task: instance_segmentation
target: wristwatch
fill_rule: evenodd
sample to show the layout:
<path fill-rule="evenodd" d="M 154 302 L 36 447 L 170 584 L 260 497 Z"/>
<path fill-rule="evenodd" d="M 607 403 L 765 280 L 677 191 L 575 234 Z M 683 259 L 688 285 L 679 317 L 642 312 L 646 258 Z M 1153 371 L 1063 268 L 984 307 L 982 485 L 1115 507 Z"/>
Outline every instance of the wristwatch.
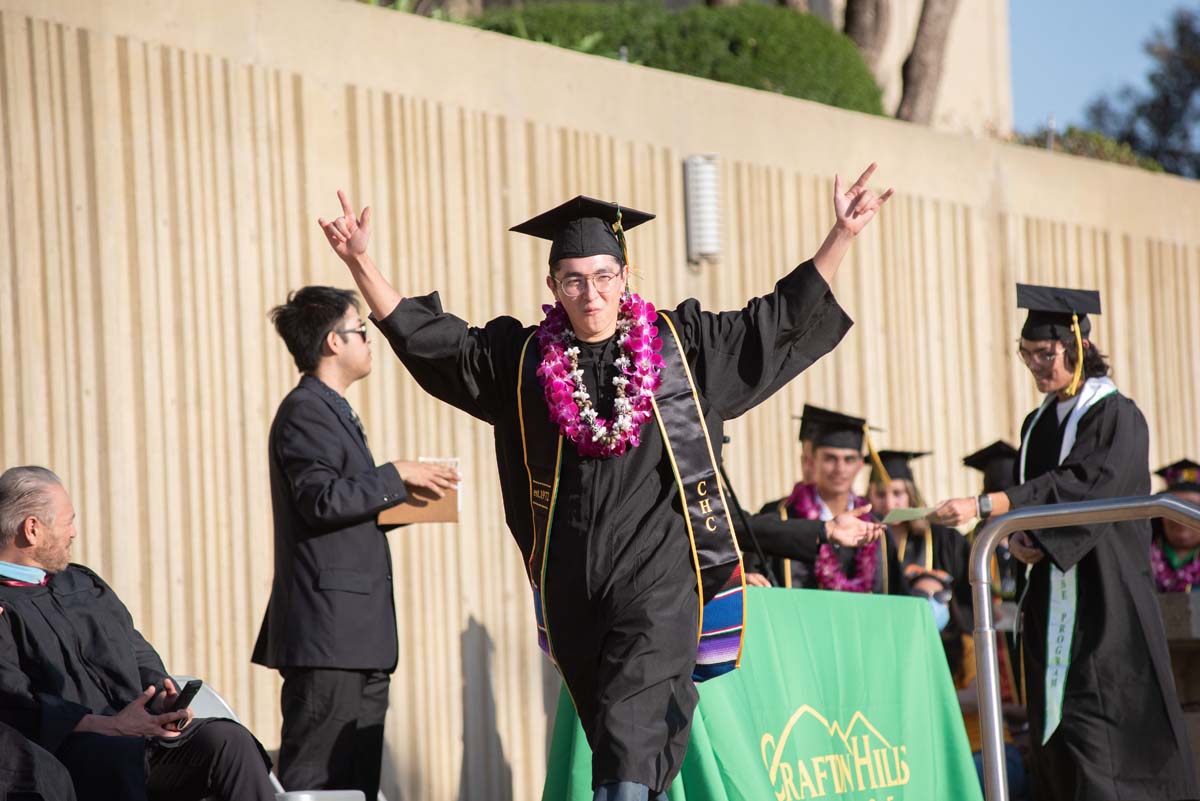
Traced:
<path fill-rule="evenodd" d="M 981 520 L 985 520 L 993 513 L 993 504 L 988 494 L 982 494 L 977 497 L 976 501 L 977 503 L 978 515 Z"/>

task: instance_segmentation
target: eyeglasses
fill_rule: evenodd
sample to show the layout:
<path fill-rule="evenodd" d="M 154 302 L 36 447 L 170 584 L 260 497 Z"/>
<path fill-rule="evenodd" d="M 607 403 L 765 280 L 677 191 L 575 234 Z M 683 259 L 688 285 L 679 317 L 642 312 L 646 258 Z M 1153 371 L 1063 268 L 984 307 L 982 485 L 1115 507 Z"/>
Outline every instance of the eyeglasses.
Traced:
<path fill-rule="evenodd" d="M 364 343 L 368 341 L 368 327 L 366 322 L 362 322 L 358 327 L 347 329 L 335 329 L 335 333 L 342 335 L 347 335 L 353 333 L 359 334 L 362 338 Z"/>
<path fill-rule="evenodd" d="M 1048 366 L 1054 362 L 1059 353 L 1057 345 L 1040 349 L 1031 352 L 1022 346 L 1018 346 L 1017 353 L 1027 367 L 1033 365 L 1044 367 Z"/>
<path fill-rule="evenodd" d="M 552 278 L 566 297 L 571 298 L 577 298 L 583 294 L 588 283 L 592 283 L 597 291 L 602 294 L 606 294 L 615 288 L 614 284 L 621 274 L 620 272 L 598 272 L 589 276 L 573 275 L 561 280 Z"/>

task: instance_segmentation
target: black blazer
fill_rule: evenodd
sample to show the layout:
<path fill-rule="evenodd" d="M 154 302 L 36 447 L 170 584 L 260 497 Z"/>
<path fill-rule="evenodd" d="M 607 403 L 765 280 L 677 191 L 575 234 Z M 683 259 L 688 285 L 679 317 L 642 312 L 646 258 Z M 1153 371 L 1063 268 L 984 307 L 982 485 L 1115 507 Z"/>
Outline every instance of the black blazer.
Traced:
<path fill-rule="evenodd" d="M 392 588 L 393 578 L 389 547 L 383 529 L 375 522 L 378 512 L 406 500 L 404 483 L 392 462 L 377 466 L 363 437 L 320 380 L 306 375 L 281 403 L 270 430 L 269 460 L 274 526 L 274 576 L 271 595 L 251 661 L 271 668 L 294 667 L 393 670 L 397 661 L 397 632 Z"/>

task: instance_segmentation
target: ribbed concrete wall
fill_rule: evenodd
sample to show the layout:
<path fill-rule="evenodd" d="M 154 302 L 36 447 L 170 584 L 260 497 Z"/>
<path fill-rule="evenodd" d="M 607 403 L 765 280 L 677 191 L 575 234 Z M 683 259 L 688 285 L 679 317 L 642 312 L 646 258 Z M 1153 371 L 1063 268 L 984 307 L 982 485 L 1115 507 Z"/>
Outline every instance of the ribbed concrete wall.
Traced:
<path fill-rule="evenodd" d="M 888 430 L 880 443 L 936 450 L 916 471 L 930 498 L 972 491 L 976 480 L 957 465 L 961 455 L 1001 435 L 1010 438 L 1037 396 L 1014 353 L 1020 316 L 1013 306 L 1016 279 L 1100 288 L 1106 304 L 1093 338 L 1113 356 L 1118 384 L 1139 402 L 1151 423 L 1155 463 L 1200 453 L 1200 365 L 1193 326 L 1200 303 L 1200 188 L 1194 183 L 929 131 L 774 96 L 611 62 L 337 0 L 171 2 L 0 0 L 0 464 L 44 463 L 64 475 L 80 510 L 79 558 L 109 578 L 174 671 L 202 674 L 229 697 L 266 744 L 278 744 L 277 680 L 248 660 L 269 587 L 272 560 L 265 436 L 276 405 L 297 378 L 264 313 L 304 282 L 351 283 L 324 243 L 314 218 L 334 213 L 339 185 L 376 207 L 375 256 L 404 292 L 441 290 L 448 309 L 479 323 L 502 312 L 533 319 L 543 298 L 544 248 L 504 232 L 509 225 L 578 192 L 613 198 L 661 215 L 630 238 L 644 293 L 664 306 L 693 294 L 713 308 L 738 306 L 815 249 L 832 216 L 828 199 L 834 171 L 850 174 L 872 158 L 898 194 L 846 262 L 834 288 L 858 323 L 836 353 L 729 431 L 728 467 L 748 506 L 783 493 L 798 472 L 792 415 L 806 400 L 866 414 Z M 410 639 L 394 680 L 385 789 L 394 800 L 535 798 L 544 774 L 547 705 L 556 683 L 533 642 L 527 587 L 502 521 L 490 430 L 426 397 L 385 352 L 373 375 L 352 391 L 378 459 L 453 454 L 463 458 L 468 500 L 462 525 L 413 527 L 393 533 L 402 637 Z M 693 269 L 685 264 L 681 162 L 692 153 L 717 153 L 722 165 L 725 252 L 719 265 Z"/>

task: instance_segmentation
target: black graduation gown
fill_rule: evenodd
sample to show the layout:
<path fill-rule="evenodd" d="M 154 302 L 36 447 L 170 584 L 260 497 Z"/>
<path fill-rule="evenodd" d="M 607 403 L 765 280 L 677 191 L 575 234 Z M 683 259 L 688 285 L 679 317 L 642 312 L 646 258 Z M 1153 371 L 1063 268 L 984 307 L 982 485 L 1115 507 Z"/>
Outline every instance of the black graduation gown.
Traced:
<path fill-rule="evenodd" d="M 772 560 L 772 567 L 782 586 L 789 586 L 787 570 L 790 563 L 790 587 L 795 588 L 818 589 L 814 568 L 820 545 L 820 536 L 826 522 L 797 517 L 790 507 L 783 506 L 787 519 L 781 518 L 780 509 L 785 499 L 777 499 L 766 504 L 751 519 L 751 524 L 765 555 Z M 877 562 L 876 575 L 872 590 L 874 594 L 909 595 L 909 586 L 904 576 L 896 548 L 890 537 L 885 536 L 882 540 L 885 549 L 884 558 Z M 832 544 L 842 569 L 850 579 L 855 577 L 857 548 L 850 548 Z"/>
<path fill-rule="evenodd" d="M 965 537 L 953 528 L 929 523 L 929 542 L 932 546 L 932 559 L 928 558 L 925 532 L 911 531 L 905 536 L 898 533 L 896 529 L 889 527 L 888 534 L 896 543 L 902 570 L 912 564 L 924 569 L 930 565 L 935 570 L 949 574 L 953 581 L 953 592 L 960 609 L 969 610 L 972 603 L 968 576 L 970 545 Z"/>
<path fill-rule="evenodd" d="M 546 578 L 542 588 L 552 649 L 593 751 L 593 784 L 630 780 L 662 792 L 680 770 L 697 695 L 690 677 L 694 667 L 699 599 L 689 542 L 678 505 L 677 490 L 655 421 L 643 426 L 640 445 L 619 458 L 581 458 L 572 443 L 564 442 L 560 482 L 548 549 Z M 694 376 L 716 457 L 720 458 L 721 424 L 761 402 L 838 343 L 851 324 L 813 264 L 807 261 L 779 281 L 771 294 L 751 300 L 743 310 L 718 314 L 703 312 L 695 299 L 682 302 L 673 313 L 685 356 Z M 506 519 L 528 565 L 532 542 L 528 475 L 524 463 L 517 390 L 522 345 L 535 329 L 503 316 L 478 329 L 443 311 L 437 294 L 406 299 L 377 325 L 405 366 L 425 391 L 492 425 Z M 600 415 L 611 416 L 616 342 L 581 348 L 580 361 L 586 387 Z"/>
<path fill-rule="evenodd" d="M 1184 721 L 1179 707 L 1149 561 L 1150 522 L 1144 520 L 1028 532 L 1048 555 L 1030 570 L 1024 602 L 1021 641 L 1026 674 L 1036 796 L 1041 801 L 1129 801 L 1200 798 Z M 1030 436 L 1026 458 L 1026 483 L 1005 490 L 1014 508 L 1149 494 L 1148 427 L 1134 401 L 1115 393 L 1098 402 L 1081 417 L 1073 447 L 1061 465 L 1057 463 L 1066 421 L 1060 425 L 1053 407 L 1047 409 Z M 1061 722 L 1044 748 L 1046 642 L 1051 562 L 1061 570 L 1077 569 L 1077 606 Z M 1033 413 L 1023 422 L 1022 440 L 1032 421 Z"/>
<path fill-rule="evenodd" d="M 56 801 L 75 801 L 76 797 L 72 780 L 65 767 L 47 751 L 29 740 L 18 731 L 0 722 L 0 798 L 17 799 L 41 798 Z"/>

